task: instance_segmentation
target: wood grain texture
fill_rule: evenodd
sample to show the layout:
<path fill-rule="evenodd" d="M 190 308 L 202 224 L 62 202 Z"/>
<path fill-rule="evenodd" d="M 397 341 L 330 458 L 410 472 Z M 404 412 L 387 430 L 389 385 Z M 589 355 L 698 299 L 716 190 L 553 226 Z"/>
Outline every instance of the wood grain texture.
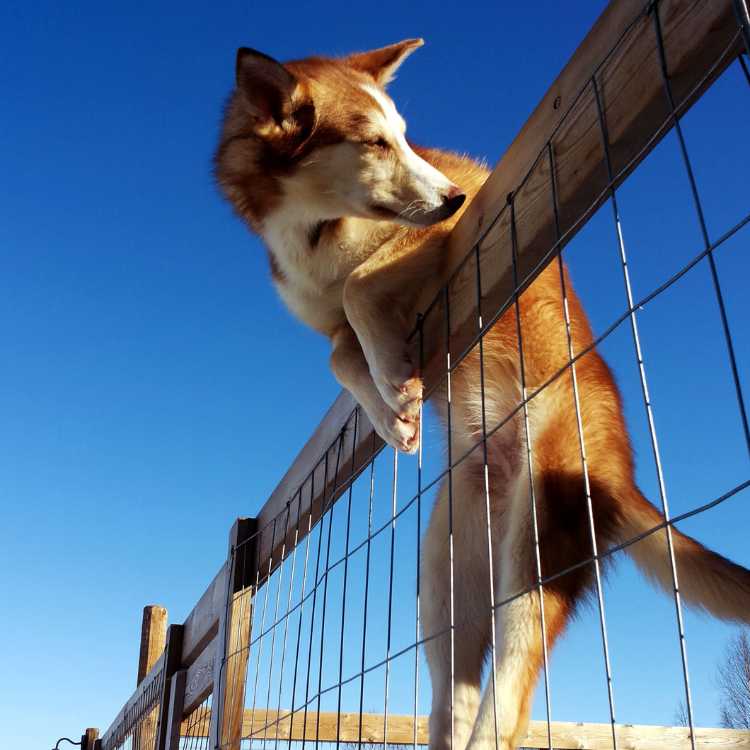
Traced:
<path fill-rule="evenodd" d="M 185 620 L 183 626 L 183 647 L 181 664 L 183 668 L 190 666 L 198 657 L 207 644 L 214 638 L 217 632 L 220 615 L 226 604 L 227 567 L 226 562 L 217 573 L 193 609 Z"/>
<path fill-rule="evenodd" d="M 141 634 L 136 687 L 140 684 L 147 675 L 163 652 L 166 644 L 166 640 L 168 617 L 167 609 L 159 605 L 146 605 L 143 610 L 142 617 Z M 154 736 L 158 719 L 158 709 L 154 707 L 143 719 L 134 731 L 133 743 L 135 747 L 140 747 L 142 743 L 142 738 L 149 738 Z"/>
<path fill-rule="evenodd" d="M 245 710 L 242 737 L 272 740 L 318 740 L 322 742 L 335 742 L 384 744 L 384 717 L 380 714 L 362 714 L 360 731 L 360 713 L 322 713 L 308 712 L 306 722 L 303 710 L 295 713 L 293 724 L 287 710 Z M 616 725 L 617 744 L 621 750 L 688 750 L 691 746 L 688 728 L 645 725 Z M 559 750 L 613 750 L 611 724 L 559 722 L 551 722 L 552 745 Z M 696 745 L 707 750 L 750 750 L 750 731 L 713 728 L 696 728 Z M 414 740 L 414 718 L 408 715 L 389 715 L 387 739 L 388 744 L 412 744 Z M 529 748 L 548 748 L 547 722 L 533 720 L 522 746 Z M 427 716 L 418 716 L 416 731 L 417 744 L 427 745 L 429 741 Z M 191 726 L 191 735 L 195 737 L 205 736 L 208 731 L 208 718 Z M 187 733 L 187 722 L 183 722 L 182 733 Z"/>
<path fill-rule="evenodd" d="M 180 670 L 171 677 L 169 705 L 167 715 L 167 721 L 164 750 L 179 750 L 180 742 L 180 730 L 183 714 L 184 716 L 184 700 L 187 677 L 187 670 Z M 134 748 L 139 748 L 140 746 L 134 744 Z"/>
<path fill-rule="evenodd" d="M 231 528 L 228 541 L 227 572 L 223 593 L 219 599 L 225 603 L 220 608 L 215 654 L 213 662 L 214 710 L 211 715 L 210 738 L 214 745 L 229 750 L 239 750 L 249 645 L 253 587 L 244 588 L 254 576 L 254 553 L 248 554 L 248 550 L 255 550 L 257 521 L 250 518 L 238 518 Z"/>
<path fill-rule="evenodd" d="M 187 715 L 197 708 L 213 690 L 214 662 L 216 651 L 216 637 L 204 649 L 199 656 L 188 668 L 185 687 L 184 706 L 184 714 Z"/>
<path fill-rule="evenodd" d="M 166 643 L 168 615 L 166 608 L 159 605 L 148 605 L 143 608 L 140 646 L 136 685 L 140 684 L 151 669 L 163 651 Z"/>

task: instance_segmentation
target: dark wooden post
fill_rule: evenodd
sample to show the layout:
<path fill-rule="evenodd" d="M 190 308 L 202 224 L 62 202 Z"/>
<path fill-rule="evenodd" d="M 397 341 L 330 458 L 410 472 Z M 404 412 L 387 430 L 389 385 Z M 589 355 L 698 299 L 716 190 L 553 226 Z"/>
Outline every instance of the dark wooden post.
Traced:
<path fill-rule="evenodd" d="M 257 527 L 256 518 L 238 518 L 233 525 L 229 535 L 226 604 L 220 615 L 214 670 L 214 697 L 212 708 L 210 733 L 211 747 L 226 750 L 240 750 L 244 712 L 245 683 L 249 650 L 252 604 L 252 588 L 256 575 L 256 556 L 254 535 Z"/>

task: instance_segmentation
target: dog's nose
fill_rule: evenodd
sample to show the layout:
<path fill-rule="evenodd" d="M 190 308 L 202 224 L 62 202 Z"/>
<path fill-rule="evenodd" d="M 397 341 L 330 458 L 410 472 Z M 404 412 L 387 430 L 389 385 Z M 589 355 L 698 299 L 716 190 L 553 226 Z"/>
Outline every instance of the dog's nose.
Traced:
<path fill-rule="evenodd" d="M 461 190 L 461 189 L 454 185 L 450 187 L 444 195 L 444 207 L 449 211 L 448 215 L 451 215 L 457 211 L 462 205 L 467 197 Z"/>

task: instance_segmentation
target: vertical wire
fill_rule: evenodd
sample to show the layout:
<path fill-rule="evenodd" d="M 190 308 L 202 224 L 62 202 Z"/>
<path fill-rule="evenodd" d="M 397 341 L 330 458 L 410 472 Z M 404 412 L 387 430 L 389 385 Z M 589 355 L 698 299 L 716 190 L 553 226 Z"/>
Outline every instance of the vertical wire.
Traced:
<path fill-rule="evenodd" d="M 498 712 L 496 691 L 497 671 L 496 658 L 497 654 L 496 643 L 495 595 L 491 517 L 491 506 L 489 482 L 485 382 L 482 304 L 482 290 L 479 242 L 474 247 L 476 267 L 477 317 L 477 329 L 479 336 L 479 357 L 482 435 L 484 490 L 485 497 L 486 531 L 490 608 L 491 658 L 491 687 L 492 691 L 495 744 L 496 750 L 499 746 L 499 735 Z"/>
<path fill-rule="evenodd" d="M 743 72 L 748 85 L 750 85 L 750 71 L 745 60 L 745 56 L 750 55 L 750 51 L 744 55 L 740 54 L 738 57 L 738 61 L 741 68 Z"/>
<path fill-rule="evenodd" d="M 344 640 L 348 575 L 349 548 L 350 538 L 352 501 L 353 486 L 354 482 L 355 462 L 358 433 L 359 406 L 354 411 L 354 422 L 352 444 L 351 463 L 348 492 L 344 563 L 343 580 L 341 625 L 338 682 L 336 748 L 340 746 L 340 730 L 341 718 Z"/>
<path fill-rule="evenodd" d="M 327 511 L 329 515 L 329 521 L 325 569 L 324 573 L 325 577 L 323 588 L 319 658 L 319 669 L 317 699 L 316 731 L 315 742 L 316 750 L 319 746 L 320 720 L 320 714 L 322 691 L 322 672 L 324 653 L 324 642 L 327 607 L 327 600 L 330 566 L 330 553 L 332 530 L 334 496 L 337 489 L 340 464 L 344 440 L 344 431 L 342 430 L 339 436 L 336 460 L 331 492 L 329 498 L 329 507 Z M 322 511 L 326 512 L 325 503 Z M 321 520 L 321 531 L 322 529 L 322 518 Z"/>
<path fill-rule="evenodd" d="M 276 632 L 279 624 L 278 618 L 281 596 L 286 547 L 286 541 L 288 533 L 289 521 L 291 513 L 291 505 L 288 501 L 286 510 L 287 510 L 282 539 L 283 539 L 280 554 L 279 576 L 278 580 L 276 600 L 273 619 L 273 629 L 271 635 L 271 643 L 269 665 L 269 671 L 266 703 L 265 707 L 266 713 L 266 717 L 263 738 L 263 746 L 265 749 L 269 725 L 269 716 L 271 689 L 273 674 L 273 667 L 275 651 Z M 270 580 L 264 585 L 269 586 Z M 278 729 L 278 723 L 276 725 Z"/>
<path fill-rule="evenodd" d="M 290 702 L 290 730 L 287 750 L 291 750 L 292 739 L 295 714 L 295 702 L 300 650 L 305 597 L 305 593 L 308 570 L 310 544 L 311 540 L 312 524 L 312 511 L 315 489 L 315 469 L 311 472 L 310 507 L 310 511 L 308 514 L 308 526 L 306 535 L 304 565 L 303 568 L 303 579 L 301 587 L 300 600 L 300 608 L 297 633 L 297 642 L 295 652 L 295 664 L 294 668 L 292 692 Z M 305 728 L 303 722 L 303 748 L 304 746 L 304 734 Z"/>
<path fill-rule="evenodd" d="M 287 599 L 286 612 L 284 618 L 284 630 L 282 644 L 282 652 L 280 668 L 279 686 L 277 706 L 276 723 L 276 734 L 274 744 L 274 750 L 278 749 L 280 726 L 281 706 L 283 682 L 285 669 L 289 620 L 296 569 L 301 511 L 302 487 L 300 486 L 297 495 L 297 500 L 298 508 L 292 552 L 292 560 L 289 583 L 289 590 Z M 292 704 L 290 710 L 294 709 Z"/>
<path fill-rule="evenodd" d="M 455 609 L 454 586 L 454 549 L 453 526 L 453 496 L 452 427 L 451 356 L 450 344 L 451 332 L 449 286 L 447 283 L 444 288 L 445 323 L 446 367 L 446 384 L 447 438 L 448 484 L 448 510 L 449 524 L 448 535 L 449 557 L 449 607 L 450 661 L 450 724 L 451 728 L 450 743 L 450 750 L 454 750 L 455 704 Z"/>
<path fill-rule="evenodd" d="M 551 702 L 550 693 L 548 652 L 546 632 L 546 623 L 543 588 L 537 502 L 535 485 L 531 434 L 527 398 L 520 305 L 519 300 L 518 243 L 515 213 L 515 197 L 509 195 L 510 209 L 511 247 L 514 293 L 514 299 L 521 382 L 521 391 L 526 447 L 527 469 L 529 476 L 529 495 L 537 582 L 536 583 L 540 612 L 540 621 L 547 720 L 547 737 L 549 750 L 552 750 L 551 721 Z"/>
<path fill-rule="evenodd" d="M 602 105 L 600 91 L 594 76 L 592 82 L 596 103 L 610 188 L 609 192 L 624 283 L 636 361 L 657 475 L 658 488 L 664 516 L 667 523 L 665 527 L 672 580 L 683 675 L 691 742 L 691 747 L 695 750 L 695 745 L 692 704 L 688 668 L 686 644 L 678 579 L 673 543 L 668 500 L 650 395 L 647 380 L 637 320 L 633 302 L 632 290 L 620 215 L 614 186 L 608 133 Z M 658 25 L 658 8 L 654 6 L 655 17 Z"/>
<path fill-rule="evenodd" d="M 694 203 L 709 264 L 710 272 L 717 301 L 725 340 L 728 352 L 734 385 L 748 452 L 750 455 L 750 428 L 736 360 L 735 351 L 714 256 L 710 241 L 702 205 L 698 191 L 697 185 L 683 134 L 680 119 L 676 116 L 675 106 L 667 64 L 658 5 L 653 8 L 659 55 L 661 75 L 670 109 L 670 114 L 677 136 L 683 161 L 689 182 Z"/>
<path fill-rule="evenodd" d="M 413 731 L 413 748 L 416 750 L 418 737 L 419 672 L 419 649 L 418 645 L 420 638 L 420 601 L 421 587 L 420 572 L 421 550 L 421 508 L 423 471 L 424 405 L 421 399 L 419 407 L 419 429 L 417 471 L 416 515 L 416 572 L 415 605 L 414 674 Z M 419 355 L 419 376 L 423 376 L 424 368 L 423 316 L 418 314 L 417 322 Z"/>
<path fill-rule="evenodd" d="M 360 685 L 358 741 L 360 746 L 362 745 L 363 723 L 363 711 L 366 653 L 366 645 L 368 610 L 369 586 L 373 516 L 373 506 L 375 475 L 375 435 L 373 431 L 372 446 L 370 468 L 370 488 L 368 506 L 368 521 L 367 530 L 365 584 L 364 595 L 363 622 L 361 661 L 361 676 Z"/>
<path fill-rule="evenodd" d="M 307 734 L 307 719 L 309 703 L 310 669 L 311 671 L 314 623 L 318 589 L 319 583 L 319 569 L 323 535 L 323 526 L 325 509 L 325 492 L 328 485 L 328 459 L 329 451 L 327 450 L 325 455 L 324 468 L 324 478 L 321 499 L 321 516 L 319 526 L 319 536 L 315 570 L 314 585 L 312 595 L 312 605 L 309 640 L 305 686 L 305 700 L 303 710 L 303 747 Z"/>
<path fill-rule="evenodd" d="M 748 6 L 747 0 L 733 0 L 733 4 L 739 27 L 742 33 L 746 53 L 750 56 L 750 10 Z"/>
<path fill-rule="evenodd" d="M 606 678 L 612 736 L 614 750 L 617 750 L 617 740 L 615 724 L 615 713 L 614 692 L 609 649 L 601 573 L 593 510 L 588 462 L 581 411 L 580 394 L 578 384 L 577 369 L 573 360 L 573 346 L 568 303 L 566 291 L 564 289 L 564 310 L 568 343 L 569 366 L 570 365 L 580 453 L 592 550 L 592 562 L 594 566 L 600 627 Z M 559 209 L 557 195 L 556 179 L 553 196 L 556 225 L 559 234 Z M 554 167 L 554 159 L 550 162 Z"/>
<path fill-rule="evenodd" d="M 393 448 L 393 466 L 391 531 L 390 548 L 388 608 L 386 644 L 385 677 L 384 710 L 384 725 L 383 738 L 385 750 L 388 748 L 388 706 L 390 675 L 390 661 L 392 630 L 392 610 L 394 567 L 394 557 L 396 522 L 398 471 L 398 459 L 399 451 Z"/>
<path fill-rule="evenodd" d="M 252 737 L 254 728 L 258 681 L 263 650 L 265 620 L 270 590 L 270 586 L 266 582 L 264 600 L 262 609 L 260 629 L 261 634 L 258 646 L 258 656 L 254 681 L 252 710 L 251 717 L 250 736 Z M 277 517 L 273 520 L 272 531 L 271 550 L 273 551 L 275 542 L 275 536 Z M 266 581 L 270 578 L 273 559 L 273 553 L 269 557 Z M 258 589 L 258 585 L 256 581 L 255 592 L 257 593 Z M 238 627 L 241 622 L 242 618 L 238 618 Z M 241 661 L 236 659 L 234 661 Z"/>

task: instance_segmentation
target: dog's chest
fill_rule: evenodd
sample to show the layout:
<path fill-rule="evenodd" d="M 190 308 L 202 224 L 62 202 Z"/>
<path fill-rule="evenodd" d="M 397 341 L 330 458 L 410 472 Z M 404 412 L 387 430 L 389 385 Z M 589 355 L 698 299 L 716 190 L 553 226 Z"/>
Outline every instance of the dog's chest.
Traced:
<path fill-rule="evenodd" d="M 312 327 L 324 333 L 329 333 L 346 321 L 343 309 L 343 290 L 344 284 L 351 271 L 368 256 L 363 246 L 358 246 L 339 223 L 328 222 L 320 225 L 293 225 L 276 222 L 265 226 L 264 238 L 269 250 L 274 285 L 282 299 L 293 314 Z"/>

